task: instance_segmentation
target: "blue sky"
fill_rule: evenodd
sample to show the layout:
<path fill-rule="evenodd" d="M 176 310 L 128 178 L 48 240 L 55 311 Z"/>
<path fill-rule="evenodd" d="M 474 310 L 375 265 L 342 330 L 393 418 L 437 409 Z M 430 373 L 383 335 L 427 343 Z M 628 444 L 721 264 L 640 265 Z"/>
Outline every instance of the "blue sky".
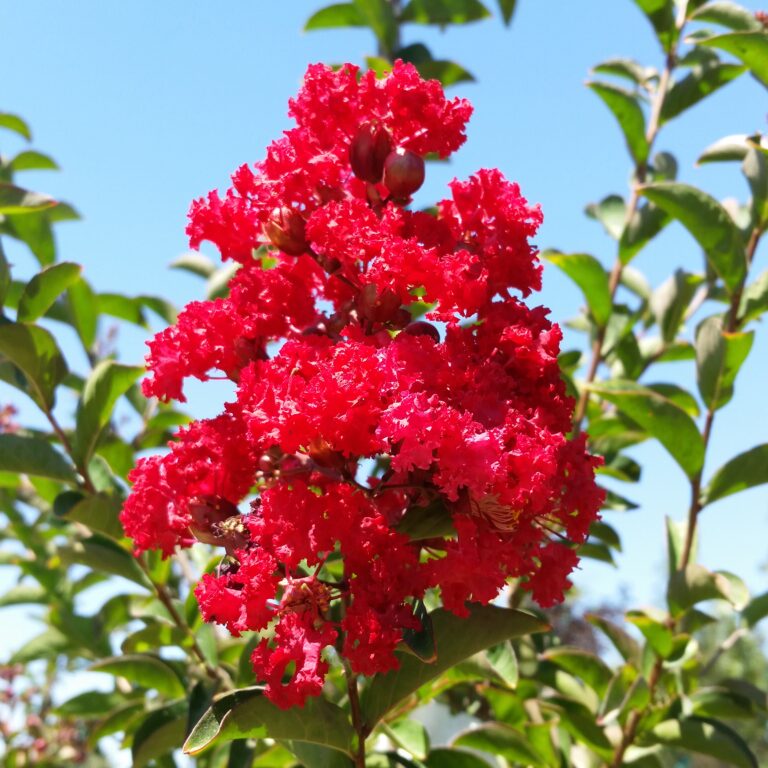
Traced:
<path fill-rule="evenodd" d="M 288 126 L 286 107 L 308 62 L 360 61 L 375 48 L 367 30 L 302 33 L 303 21 L 324 2 L 288 2 L 172 0 L 107 3 L 100 0 L 13 2 L 0 2 L 0 71 L 4 72 L 0 109 L 23 115 L 33 127 L 34 147 L 57 158 L 63 172 L 28 174 L 25 184 L 76 204 L 85 220 L 60 227 L 60 257 L 84 264 L 86 278 L 100 291 L 163 294 L 179 305 L 201 296 L 202 283 L 166 266 L 186 249 L 185 218 L 190 201 L 214 187 L 226 187 L 230 171 L 263 155 L 264 147 Z M 661 58 L 649 26 L 630 0 L 519 0 L 519 11 L 511 31 L 495 19 L 447 31 L 410 27 L 404 42 L 426 41 L 436 57 L 454 57 L 478 78 L 451 91 L 471 99 L 475 107 L 467 144 L 449 164 L 430 167 L 423 201 L 441 197 L 447 181 L 494 165 L 520 184 L 527 198 L 542 203 L 546 221 L 537 240 L 540 246 L 593 253 L 610 266 L 615 250 L 599 225 L 583 216 L 583 206 L 612 192 L 625 193 L 630 166 L 622 138 L 604 106 L 584 85 L 591 65 L 615 55 L 630 56 L 657 66 Z M 585 563 L 576 583 L 591 600 L 616 596 L 621 584 L 640 602 L 654 601 L 660 594 L 664 514 L 680 520 L 687 507 L 687 486 L 681 473 L 661 449 L 643 445 L 634 452 L 645 467 L 644 483 L 624 490 L 643 507 L 629 514 L 609 513 L 606 519 L 620 528 L 625 546 L 617 572 L 602 564 Z M 736 166 L 693 168 L 698 152 L 723 135 L 766 130 L 766 91 L 744 76 L 665 128 L 656 147 L 676 153 L 683 178 L 719 196 L 747 198 L 747 187 Z M 768 493 L 757 489 L 712 506 L 702 516 L 701 559 L 708 567 L 729 569 L 744 574 L 755 594 L 768 589 L 768 576 L 758 567 L 766 562 Z M 768 375 L 768 355 L 763 334 L 745 366 L 735 400 L 718 417 L 707 471 L 766 438 L 768 420 L 763 391 Z M 684 231 L 674 224 L 634 262 L 658 286 L 674 264 L 698 270 L 702 256 Z M 560 323 L 577 313 L 581 302 L 578 293 L 554 268 L 547 268 L 542 301 Z M 142 334 L 124 332 L 118 340 L 122 358 L 135 363 L 143 357 Z M 648 381 L 676 380 L 693 386 L 693 376 L 678 364 L 660 369 Z M 215 412 L 221 404 L 199 394 L 192 403 L 197 416 Z M 31 276 L 35 265 L 19 251 L 12 252 L 19 276 Z M 0 152 L 11 153 L 21 145 L 3 133 Z M 761 248 L 756 272 L 765 268 L 766 247 Z"/>

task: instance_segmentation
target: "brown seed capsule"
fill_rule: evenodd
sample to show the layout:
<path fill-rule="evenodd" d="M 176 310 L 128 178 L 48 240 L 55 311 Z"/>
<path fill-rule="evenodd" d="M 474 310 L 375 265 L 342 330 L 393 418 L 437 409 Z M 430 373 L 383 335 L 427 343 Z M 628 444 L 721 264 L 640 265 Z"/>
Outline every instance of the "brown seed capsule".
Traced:
<path fill-rule="evenodd" d="M 306 239 L 304 219 L 299 212 L 287 207 L 282 207 L 274 209 L 264 228 L 265 234 L 272 244 L 286 254 L 296 256 L 303 254 L 308 250 L 309 245 Z"/>
<path fill-rule="evenodd" d="M 381 180 L 385 161 L 392 149 L 390 134 L 385 128 L 371 123 L 365 123 L 360 128 L 350 144 L 350 162 L 354 173 L 358 178 L 371 183 L 377 183 Z"/>
<path fill-rule="evenodd" d="M 397 200 L 404 200 L 408 198 L 423 185 L 425 174 L 425 164 L 423 158 L 413 152 L 402 147 L 398 147 L 388 155 L 384 164 L 383 181 L 393 198 Z"/>
<path fill-rule="evenodd" d="M 433 339 L 436 343 L 440 343 L 440 335 L 438 329 L 430 323 L 425 321 L 413 321 L 404 330 L 405 333 L 414 336 L 427 336 Z"/>

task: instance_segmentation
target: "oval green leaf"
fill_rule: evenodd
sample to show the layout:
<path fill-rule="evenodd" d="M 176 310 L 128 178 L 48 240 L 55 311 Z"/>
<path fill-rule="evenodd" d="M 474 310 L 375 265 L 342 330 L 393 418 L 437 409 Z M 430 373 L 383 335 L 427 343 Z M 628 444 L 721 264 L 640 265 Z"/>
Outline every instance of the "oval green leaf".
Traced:
<path fill-rule="evenodd" d="M 587 84 L 603 101 L 616 118 L 623 133 L 631 155 L 638 164 L 643 164 L 647 161 L 649 153 L 649 146 L 646 136 L 645 116 L 637 98 L 632 92 L 611 84 L 594 81 Z"/>
<path fill-rule="evenodd" d="M 753 32 L 735 32 L 717 36 L 698 41 L 699 45 L 718 48 L 732 54 L 741 60 L 758 80 L 768 87 L 768 34 L 758 31 Z"/>
<path fill-rule="evenodd" d="M 135 654 L 109 658 L 98 661 L 90 667 L 91 671 L 105 672 L 117 677 L 122 677 L 139 687 L 156 691 L 170 697 L 180 697 L 185 696 L 186 690 L 174 667 L 156 655 L 146 654 Z"/>
<path fill-rule="evenodd" d="M 683 224 L 702 247 L 712 267 L 732 294 L 738 287 L 746 274 L 746 256 L 741 233 L 723 206 L 713 198 L 697 188 L 677 182 L 663 182 L 644 186 L 639 191 L 647 198 Z"/>
<path fill-rule="evenodd" d="M 269 738 L 313 743 L 330 748 L 349 755 L 353 736 L 353 730 L 343 710 L 322 698 L 309 698 L 303 708 L 280 709 L 266 698 L 261 687 L 252 687 L 225 694 L 214 703 L 192 729 L 183 747 L 184 754 L 196 755 L 215 742 L 243 738 Z"/>
<path fill-rule="evenodd" d="M 614 380 L 591 385 L 590 389 L 608 401 L 613 403 L 624 413 L 637 423 L 651 436 L 658 439 L 688 476 L 693 477 L 702 469 L 704 457 L 704 446 L 702 438 L 694 421 L 685 411 L 663 396 L 631 381 Z"/>
<path fill-rule="evenodd" d="M 704 504 L 709 504 L 733 494 L 768 482 L 768 444 L 761 444 L 731 459 L 716 472 L 703 491 L 702 498 Z"/>
<path fill-rule="evenodd" d="M 459 618 L 442 608 L 430 613 L 437 650 L 437 659 L 431 663 L 425 663 L 411 655 L 398 653 L 400 667 L 396 670 L 374 676 L 368 688 L 364 691 L 361 704 L 364 718 L 371 727 L 391 708 L 426 683 L 454 665 L 487 648 L 510 638 L 547 630 L 547 625 L 532 614 L 491 606 L 472 605 L 468 618 Z"/>
<path fill-rule="evenodd" d="M 62 262 L 48 267 L 33 277 L 25 287 L 18 304 L 17 319 L 22 322 L 32 322 L 43 316 L 61 293 L 79 278 L 82 269 L 80 265 L 68 262 Z"/>

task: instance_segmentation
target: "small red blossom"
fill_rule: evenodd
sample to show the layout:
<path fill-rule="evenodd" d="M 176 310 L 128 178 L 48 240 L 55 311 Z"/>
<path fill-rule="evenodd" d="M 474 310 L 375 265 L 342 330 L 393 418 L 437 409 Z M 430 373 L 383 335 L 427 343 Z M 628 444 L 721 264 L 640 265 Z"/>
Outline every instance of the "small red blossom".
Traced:
<path fill-rule="evenodd" d="M 400 62 L 383 79 L 348 64 L 338 70 L 313 64 L 289 110 L 297 125 L 268 147 L 264 161 L 237 169 L 226 193 L 212 192 L 191 207 L 188 231 L 193 248 L 208 240 L 239 265 L 226 298 L 189 304 L 174 325 L 150 341 L 145 395 L 184 401 L 184 379 L 228 378 L 237 392 L 220 416 L 183 427 L 164 455 L 142 459 L 129 477 L 134 487 L 120 517 L 138 552 L 155 547 L 166 556 L 197 541 L 221 547 L 225 554 L 217 570 L 204 576 L 195 591 L 204 620 L 224 625 L 234 636 L 250 630 L 261 634 L 250 661 L 268 696 L 281 707 L 300 705 L 321 691 L 335 649 L 362 676 L 395 669 L 404 632 L 421 628 L 414 609 L 428 589 L 438 592 L 446 609 L 466 616 L 469 602 L 489 603 L 513 577 L 544 607 L 560 601 L 579 558 L 573 547 L 584 541 L 603 500 L 583 436 L 569 437 L 573 409 L 558 368 L 561 333 L 542 307 L 530 308 L 521 299 L 540 287 L 542 273 L 533 239 L 543 217 L 498 170 L 485 170 L 450 185 L 451 194 L 431 213 L 408 210 L 408 199 L 422 184 L 426 154 L 447 156 L 463 143 L 471 108 L 465 100 L 446 98 L 438 82 L 422 80 L 413 66 Z M 432 537 L 410 539 L 403 523 L 426 506 L 444 518 Z"/>

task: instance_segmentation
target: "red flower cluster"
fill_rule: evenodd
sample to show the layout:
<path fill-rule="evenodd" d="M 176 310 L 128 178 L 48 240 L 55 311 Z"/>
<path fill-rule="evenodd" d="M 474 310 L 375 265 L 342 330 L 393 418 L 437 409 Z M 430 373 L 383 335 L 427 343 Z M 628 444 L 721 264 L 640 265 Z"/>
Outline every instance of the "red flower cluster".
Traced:
<path fill-rule="evenodd" d="M 224 625 L 233 633 L 264 632 L 251 660 L 271 699 L 286 708 L 320 692 L 328 666 L 322 652 L 333 644 L 358 674 L 372 674 L 398 666 L 394 652 L 407 629 L 419 629 L 413 606 L 429 590 L 438 590 L 447 609 L 464 616 L 467 601 L 490 602 L 509 578 L 518 578 L 544 606 L 560 601 L 578 557 L 566 542 L 582 543 L 602 501 L 582 436 L 568 440 L 573 404 L 564 392 L 557 361 L 561 334 L 542 308 L 530 309 L 510 292 L 527 294 L 540 287 L 540 265 L 531 242 L 542 217 L 497 170 L 485 170 L 452 188 L 433 214 L 405 207 L 424 179 L 424 155 L 446 156 L 461 145 L 471 109 L 466 100 L 447 100 L 437 81 L 422 81 L 413 67 L 399 62 L 383 80 L 348 65 L 337 71 L 313 65 L 289 111 L 298 125 L 270 147 L 263 163 L 238 169 L 224 198 L 214 192 L 192 206 L 189 231 L 193 247 L 207 239 L 240 265 L 227 299 L 190 304 L 172 327 L 151 341 L 145 394 L 183 400 L 183 378 L 223 374 L 237 384 L 237 397 L 220 416 L 182 429 L 167 454 L 142 460 L 130 476 L 134 486 L 121 518 L 138 551 L 155 547 L 167 554 L 198 539 L 225 547 L 227 554 L 216 572 L 205 575 L 196 592 L 204 618 Z M 249 498 L 247 513 L 236 505 Z"/>

